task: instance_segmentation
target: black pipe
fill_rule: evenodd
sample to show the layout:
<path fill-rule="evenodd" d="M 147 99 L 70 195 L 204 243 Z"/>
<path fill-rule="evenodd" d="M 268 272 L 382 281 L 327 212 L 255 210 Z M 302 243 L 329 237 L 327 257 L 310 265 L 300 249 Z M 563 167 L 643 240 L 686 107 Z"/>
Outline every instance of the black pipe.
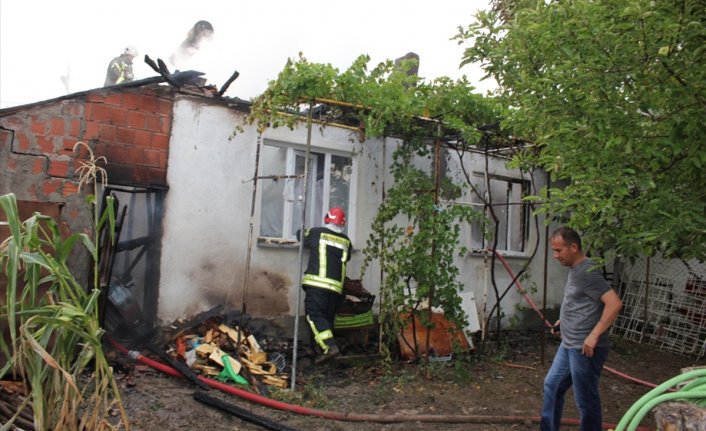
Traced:
<path fill-rule="evenodd" d="M 149 350 L 156 354 L 163 360 L 183 374 L 185 378 L 196 385 L 200 388 L 209 391 L 210 387 L 200 380 L 195 372 L 185 364 L 175 359 L 163 350 L 151 343 L 147 343 L 146 346 Z"/>
<path fill-rule="evenodd" d="M 296 431 L 296 430 L 287 426 L 258 415 L 235 405 L 231 404 L 210 396 L 202 392 L 196 392 L 192 395 L 195 400 L 228 413 L 248 422 L 252 423 L 268 430 L 275 431 Z"/>

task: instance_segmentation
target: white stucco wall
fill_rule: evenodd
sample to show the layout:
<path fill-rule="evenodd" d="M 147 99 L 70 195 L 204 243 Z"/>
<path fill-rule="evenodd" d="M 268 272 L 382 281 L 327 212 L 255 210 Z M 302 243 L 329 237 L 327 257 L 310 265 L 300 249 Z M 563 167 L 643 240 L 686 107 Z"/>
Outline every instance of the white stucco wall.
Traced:
<path fill-rule="evenodd" d="M 250 126 L 232 136 L 237 125 L 242 125 L 245 114 L 214 102 L 210 104 L 203 99 L 180 96 L 175 103 L 167 176 L 169 187 L 165 202 L 158 318 L 165 321 L 188 317 L 222 303 L 239 311 L 245 298 L 248 314 L 257 317 L 294 316 L 300 290 L 297 284 L 299 270 L 299 250 L 295 247 L 265 247 L 258 245 L 260 196 L 256 199 L 249 284 L 245 293 L 244 269 L 247 256 L 254 169 L 258 137 L 254 127 Z M 374 139 L 361 143 L 356 131 L 340 128 L 314 126 L 310 142 L 313 150 L 332 152 L 352 157 L 356 174 L 351 185 L 351 208 L 349 212 L 349 234 L 356 250 L 348 267 L 348 276 L 359 279 L 363 257 L 361 251 L 370 232 L 370 224 L 381 202 L 383 188 L 389 188 L 392 182 L 388 169 L 396 143 L 393 139 Z M 470 255 L 458 257 L 456 262 L 462 270 L 461 281 L 474 294 L 480 317 L 495 303 L 482 256 Z M 269 129 L 261 136 L 262 141 L 286 142 L 304 149 L 307 142 L 307 129 L 303 125 L 293 130 L 287 128 Z M 523 282 L 525 288 L 538 287 L 532 298 L 541 306 L 544 256 L 543 238 L 531 269 L 531 279 Z M 565 279 L 565 272 L 549 255 L 549 307 L 558 304 Z M 363 277 L 364 286 L 379 297 L 380 268 L 374 264 Z M 505 315 L 513 314 L 515 303 L 526 304 L 513 288 L 503 302 Z M 492 173 L 516 178 L 518 173 L 508 170 L 501 161 L 492 163 Z M 507 286 L 512 277 L 499 265 L 496 271 L 498 286 Z M 530 254 L 507 257 L 514 272 L 518 271 Z M 469 154 L 467 162 L 483 171 L 485 163 L 480 156 Z M 533 226 L 528 244 L 533 245 L 537 237 Z M 298 308 L 303 314 L 303 294 Z M 541 235 L 545 228 L 540 224 Z"/>

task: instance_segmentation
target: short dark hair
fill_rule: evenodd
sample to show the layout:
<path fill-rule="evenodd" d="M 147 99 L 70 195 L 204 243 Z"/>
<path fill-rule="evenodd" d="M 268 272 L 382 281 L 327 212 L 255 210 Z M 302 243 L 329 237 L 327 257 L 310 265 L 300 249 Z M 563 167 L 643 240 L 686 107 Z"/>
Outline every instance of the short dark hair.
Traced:
<path fill-rule="evenodd" d="M 565 241 L 567 245 L 576 244 L 579 250 L 582 250 L 582 245 L 580 236 L 574 229 L 564 226 L 557 229 L 552 233 L 551 238 L 561 237 Z"/>

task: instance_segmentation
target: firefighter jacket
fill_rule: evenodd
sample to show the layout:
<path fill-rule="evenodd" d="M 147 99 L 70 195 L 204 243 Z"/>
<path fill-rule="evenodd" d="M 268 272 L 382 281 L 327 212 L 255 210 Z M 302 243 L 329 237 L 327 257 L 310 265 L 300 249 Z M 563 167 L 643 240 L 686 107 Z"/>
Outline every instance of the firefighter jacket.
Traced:
<path fill-rule="evenodd" d="M 350 260 L 352 248 L 351 240 L 347 236 L 324 227 L 308 228 L 304 234 L 303 245 L 310 250 L 309 261 L 301 283 L 306 286 L 330 290 L 340 294 L 343 289 L 343 284 L 346 273 L 346 263 Z"/>
<path fill-rule="evenodd" d="M 106 75 L 104 86 L 108 86 L 133 81 L 134 77 L 131 57 L 124 54 L 115 58 L 110 63 Z"/>

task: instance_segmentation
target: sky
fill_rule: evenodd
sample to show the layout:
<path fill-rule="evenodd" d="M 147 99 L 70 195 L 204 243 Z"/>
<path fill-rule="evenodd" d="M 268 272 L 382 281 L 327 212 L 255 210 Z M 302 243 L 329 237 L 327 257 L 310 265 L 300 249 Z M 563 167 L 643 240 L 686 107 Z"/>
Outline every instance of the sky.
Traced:
<path fill-rule="evenodd" d="M 143 60 L 145 53 L 155 60 L 161 58 L 170 66 L 168 59 L 185 38 L 190 28 L 199 20 L 209 21 L 214 28 L 214 37 L 182 69 L 203 71 L 208 83 L 220 89 L 235 70 L 241 74 L 229 87 L 225 95 L 250 100 L 265 90 L 269 81 L 275 79 L 289 58 L 297 58 L 300 52 L 312 63 L 329 63 L 343 72 L 361 53 L 371 56 L 370 68 L 388 59 L 393 60 L 411 51 L 420 55 L 419 76 L 428 81 L 441 76 L 457 79 L 465 74 L 481 94 L 493 88 L 492 81 L 479 81 L 483 74 L 478 67 L 468 66 L 459 69 L 464 47 L 451 39 L 458 31 L 458 27 L 470 24 L 476 11 L 488 7 L 488 0 L 355 0 L 351 1 L 221 0 L 172 1 L 154 0 L 123 0 L 116 2 L 93 0 L 1 0 L 0 5 L 0 108 L 32 103 L 103 86 L 108 63 L 129 45 L 137 46 L 139 54 L 134 63 L 135 79 L 141 79 L 157 75 Z"/>

